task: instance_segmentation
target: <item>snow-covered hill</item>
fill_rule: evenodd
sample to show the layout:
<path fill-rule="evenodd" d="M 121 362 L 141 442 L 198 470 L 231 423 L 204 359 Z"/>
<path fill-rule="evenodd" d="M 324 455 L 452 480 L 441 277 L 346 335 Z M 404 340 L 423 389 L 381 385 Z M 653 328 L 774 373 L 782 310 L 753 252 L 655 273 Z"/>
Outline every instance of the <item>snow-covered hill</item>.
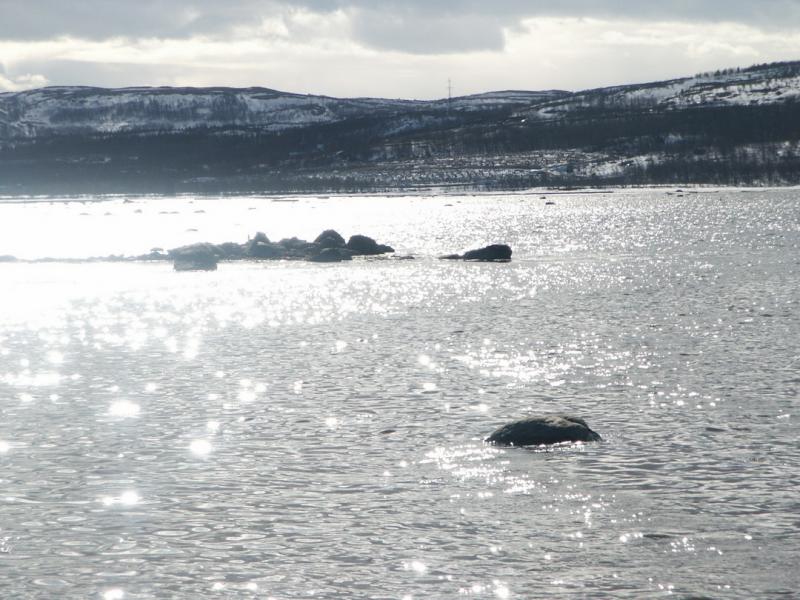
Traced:
<path fill-rule="evenodd" d="M 51 87 L 22 92 L 0 94 L 0 141 L 4 140 L 68 134 L 181 132 L 201 128 L 238 130 L 249 129 L 272 132 L 359 119 L 388 118 L 387 131 L 403 131 L 444 117 L 512 109 L 521 117 L 548 120 L 563 118 L 576 111 L 600 108 L 672 110 L 706 106 L 757 106 L 800 101 L 800 61 L 729 70 L 663 82 L 596 89 L 574 93 L 559 91 L 502 91 L 431 101 L 361 98 L 347 99 L 287 93 L 264 88 L 133 88 L 111 89 L 84 87 Z"/>
<path fill-rule="evenodd" d="M 754 106 L 800 101 L 800 61 L 731 70 L 663 82 L 596 89 L 574 93 L 559 91 L 502 91 L 431 101 L 421 101 L 363 98 L 346 99 L 287 93 L 264 88 L 133 88 L 111 89 L 84 87 L 51 87 L 22 92 L 0 94 L 0 140 L 28 139 L 52 135 L 76 134 L 181 132 L 198 129 L 256 130 L 270 132 L 336 123 L 352 119 L 386 118 L 386 132 L 405 131 L 443 119 L 485 112 L 513 110 L 522 118 L 545 120 L 559 119 L 587 109 L 607 109 L 650 108 L 656 110 L 675 110 L 704 106 Z"/>
<path fill-rule="evenodd" d="M 144 133 L 193 130 L 201 128 L 273 131 L 339 122 L 347 119 L 403 116 L 416 117 L 427 112 L 445 114 L 450 111 L 463 112 L 494 110 L 507 106 L 522 107 L 564 96 L 566 92 L 497 92 L 437 101 L 417 101 L 364 98 L 347 99 L 286 93 L 263 88 L 135 88 L 109 89 L 85 87 L 50 87 L 31 91 L 0 94 L 0 138 L 28 138 L 57 134 L 81 134 L 125 132 Z"/>
<path fill-rule="evenodd" d="M 5 123 L 6 137 L 34 137 L 51 134 L 180 131 L 200 128 L 230 128 L 237 129 L 253 127 L 274 131 L 295 127 L 334 122 L 371 111 L 384 111 L 403 106 L 408 103 L 388 101 L 348 100 L 283 93 L 261 88 L 238 89 L 222 88 L 135 88 L 109 89 L 82 87 L 50 87 L 32 91 L 0 95 L 0 121 Z"/>
<path fill-rule="evenodd" d="M 615 182 L 800 183 L 800 61 L 724 71 L 662 82 L 571 92 L 502 91 L 431 101 L 362 98 L 344 99 L 286 93 L 263 88 L 123 88 L 53 87 L 24 92 L 0 94 L 0 193 L 61 192 L 212 190 L 218 192 L 249 190 L 359 190 L 417 184 L 452 184 L 490 187 Z"/>
<path fill-rule="evenodd" d="M 743 69 L 732 69 L 661 82 L 586 90 L 519 112 L 531 117 L 546 119 L 560 118 L 577 110 L 598 108 L 607 109 L 648 108 L 656 110 L 676 110 L 700 107 L 759 106 L 800 101 L 800 62 L 771 64 Z"/>

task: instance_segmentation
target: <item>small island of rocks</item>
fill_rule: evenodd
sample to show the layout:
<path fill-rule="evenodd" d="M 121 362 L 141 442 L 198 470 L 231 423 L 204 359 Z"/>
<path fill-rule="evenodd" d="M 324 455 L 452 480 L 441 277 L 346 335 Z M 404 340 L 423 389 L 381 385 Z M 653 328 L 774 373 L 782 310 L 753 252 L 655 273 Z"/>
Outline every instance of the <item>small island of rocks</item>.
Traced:
<path fill-rule="evenodd" d="M 216 270 L 218 261 L 256 260 L 302 260 L 314 262 L 338 262 L 350 260 L 355 256 L 375 256 L 394 253 L 394 249 L 387 245 L 377 243 L 373 238 L 363 235 L 353 235 L 347 241 L 333 229 L 323 231 L 312 243 L 292 236 L 273 243 L 265 234 L 260 232 L 243 244 L 229 242 L 221 244 L 199 243 L 172 249 L 167 253 L 166 258 L 173 259 L 175 271 L 206 270 Z M 162 256 L 148 255 L 144 258 L 157 259 Z"/>
<path fill-rule="evenodd" d="M 337 263 L 351 260 L 355 257 L 381 257 L 388 254 L 399 260 L 413 260 L 415 256 L 397 256 L 391 246 L 379 243 L 371 237 L 359 234 L 353 235 L 347 240 L 335 230 L 329 229 L 324 231 L 311 242 L 296 237 L 285 238 L 273 243 L 262 231 L 243 243 L 227 242 L 218 244 L 202 242 L 174 248 L 166 251 L 162 248 L 152 248 L 148 254 L 130 256 L 124 255 L 97 256 L 86 258 L 61 258 L 47 257 L 31 259 L 22 259 L 9 255 L 0 255 L 0 263 L 41 263 L 126 262 L 161 262 L 172 261 L 175 271 L 216 271 L 219 262 L 246 261 L 272 261 L 281 260 L 323 263 Z M 467 251 L 463 254 L 450 254 L 437 257 L 443 260 L 456 260 L 472 262 L 511 262 L 512 249 L 506 244 L 493 244 L 482 248 Z"/>
<path fill-rule="evenodd" d="M 347 241 L 335 230 L 329 229 L 324 231 L 311 242 L 294 237 L 272 242 L 264 233 L 260 232 L 243 244 L 229 242 L 221 244 L 199 243 L 172 249 L 165 254 L 161 249 L 155 249 L 149 254 L 137 258 L 141 260 L 172 260 L 176 271 L 215 271 L 219 261 L 232 261 L 299 260 L 321 263 L 333 263 L 351 260 L 359 256 L 377 256 L 395 253 L 393 248 L 365 235 L 353 235 Z M 495 244 L 480 249 L 468 251 L 462 255 L 454 254 L 438 257 L 442 259 L 487 262 L 510 262 L 512 252 L 508 245 Z"/>

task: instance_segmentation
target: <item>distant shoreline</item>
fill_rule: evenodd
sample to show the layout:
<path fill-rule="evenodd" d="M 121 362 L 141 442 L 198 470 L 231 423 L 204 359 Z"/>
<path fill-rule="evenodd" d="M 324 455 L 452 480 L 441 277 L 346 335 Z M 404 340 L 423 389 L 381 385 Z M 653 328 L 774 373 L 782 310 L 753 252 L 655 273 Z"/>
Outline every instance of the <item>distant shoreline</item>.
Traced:
<path fill-rule="evenodd" d="M 301 199 L 358 198 L 370 197 L 383 198 L 418 196 L 454 197 L 463 196 L 522 196 L 535 195 L 546 196 L 607 195 L 623 191 L 644 190 L 660 191 L 665 190 L 677 193 L 719 193 L 725 191 L 754 192 L 762 191 L 800 189 L 800 185 L 770 186 L 744 186 L 707 184 L 663 185 L 656 185 L 571 188 L 532 188 L 521 190 L 494 190 L 421 188 L 412 190 L 355 192 L 221 192 L 142 193 L 138 192 L 125 193 L 47 194 L 21 194 L 17 195 L 0 193 L 0 204 L 91 203 L 99 203 L 117 200 L 144 200 L 164 198 L 196 198 L 202 200 L 209 200 L 231 198 L 248 198 L 269 200 L 273 202 L 293 202 Z"/>

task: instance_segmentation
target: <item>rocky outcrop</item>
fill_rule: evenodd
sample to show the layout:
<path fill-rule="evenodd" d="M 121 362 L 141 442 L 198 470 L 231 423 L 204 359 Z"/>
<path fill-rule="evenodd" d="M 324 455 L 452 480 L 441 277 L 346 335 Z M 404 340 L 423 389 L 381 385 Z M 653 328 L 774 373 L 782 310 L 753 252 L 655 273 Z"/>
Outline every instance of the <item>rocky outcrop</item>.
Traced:
<path fill-rule="evenodd" d="M 377 243 L 373 238 L 362 235 L 352 235 L 346 245 L 347 249 L 351 251 L 355 255 L 367 256 L 385 254 L 394 252 L 393 248 L 389 246 Z"/>
<path fill-rule="evenodd" d="M 352 260 L 353 256 L 372 256 L 395 252 L 390 246 L 379 244 L 372 238 L 362 235 L 353 235 L 347 243 L 336 230 L 325 230 L 312 243 L 296 237 L 282 239 L 278 242 L 271 242 L 264 232 L 260 232 L 243 244 L 228 242 L 216 245 L 208 243 L 195 244 L 173 249 L 166 254 L 154 251 L 147 255 L 135 257 L 136 260 L 174 260 L 176 270 L 215 270 L 218 261 L 257 260 L 305 260 L 313 262 L 338 262 Z"/>
<path fill-rule="evenodd" d="M 346 246 L 346 243 L 343 237 L 333 229 L 323 231 L 314 241 L 315 245 L 322 249 L 329 248 L 342 248 Z"/>
<path fill-rule="evenodd" d="M 441 259 L 450 260 L 479 261 L 480 262 L 510 262 L 513 250 L 508 245 L 502 244 L 495 244 L 482 248 L 468 251 L 462 255 L 456 254 L 445 255 L 440 257 Z"/>
<path fill-rule="evenodd" d="M 582 418 L 560 415 L 549 415 L 547 416 L 534 416 L 507 424 L 494 431 L 485 441 L 490 443 L 505 446 L 530 446 L 549 445 L 567 442 L 589 442 L 602 441 L 601 436 L 592 430 Z"/>
<path fill-rule="evenodd" d="M 173 266 L 176 271 L 212 271 L 217 269 L 218 258 L 216 246 L 206 243 L 199 243 L 170 250 L 168 256 L 174 260 Z"/>

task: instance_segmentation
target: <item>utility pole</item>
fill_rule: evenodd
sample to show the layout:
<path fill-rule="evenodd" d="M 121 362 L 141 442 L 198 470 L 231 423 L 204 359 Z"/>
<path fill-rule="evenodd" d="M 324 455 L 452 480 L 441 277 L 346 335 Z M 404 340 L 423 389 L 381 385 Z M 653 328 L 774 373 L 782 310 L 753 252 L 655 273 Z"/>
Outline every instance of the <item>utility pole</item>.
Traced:
<path fill-rule="evenodd" d="M 452 82 L 450 78 L 448 78 L 448 85 L 447 114 L 448 122 L 451 117 L 452 103 Z M 446 136 L 445 143 L 448 150 L 449 157 L 452 159 L 453 155 L 453 145 L 452 136 L 447 133 L 447 129 L 443 127 L 443 134 Z"/>
<path fill-rule="evenodd" d="M 447 113 L 449 117 L 451 109 L 452 101 L 452 83 L 450 78 L 448 78 L 448 98 Z"/>

